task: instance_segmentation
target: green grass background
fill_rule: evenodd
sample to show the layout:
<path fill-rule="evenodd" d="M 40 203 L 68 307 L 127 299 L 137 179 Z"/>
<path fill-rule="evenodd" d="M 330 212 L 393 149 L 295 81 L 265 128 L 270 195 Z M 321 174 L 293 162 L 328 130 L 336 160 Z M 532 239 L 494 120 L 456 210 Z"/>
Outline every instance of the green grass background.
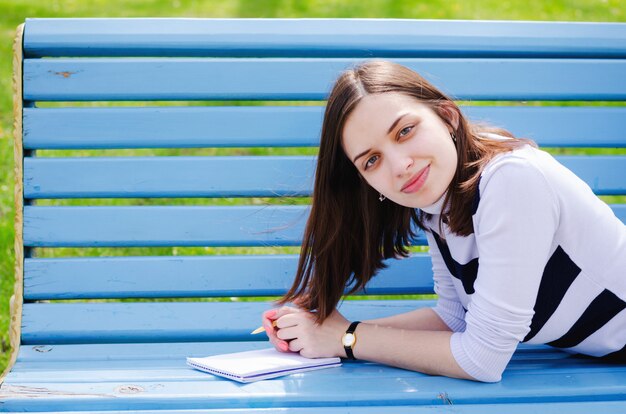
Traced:
<path fill-rule="evenodd" d="M 69 0 L 65 1 L 49 0 L 44 1 L 26 0 L 0 1 L 0 351 L 0 373 L 5 368 L 10 352 L 8 334 L 9 310 L 9 299 L 13 292 L 14 240 L 13 160 L 12 113 L 12 46 L 16 27 L 28 17 L 233 17 L 297 18 L 313 17 L 458 19 L 576 21 L 599 21 L 626 22 L 626 4 L 621 0 L 450 0 L 413 1 L 391 0 L 316 0 L 302 1 L 240 0 L 236 1 L 164 0 L 141 0 L 133 1 L 111 0 Z M 56 254 L 143 254 L 143 249 L 127 249 L 121 252 L 92 249 L 84 249 L 79 253 L 66 248 L 54 252 L 42 248 L 40 256 L 49 256 Z M 150 250 L 151 254 L 212 254 L 214 249 L 204 248 L 186 249 L 169 248 Z"/>

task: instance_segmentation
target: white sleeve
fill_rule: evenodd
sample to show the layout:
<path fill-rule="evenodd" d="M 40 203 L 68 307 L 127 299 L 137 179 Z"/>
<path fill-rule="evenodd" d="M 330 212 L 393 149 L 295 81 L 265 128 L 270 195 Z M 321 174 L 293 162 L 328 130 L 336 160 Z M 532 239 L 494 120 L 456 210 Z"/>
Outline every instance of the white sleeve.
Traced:
<path fill-rule="evenodd" d="M 514 158 L 507 158 L 505 162 L 500 162 L 483 175 L 480 185 L 481 191 L 479 204 L 474 219 L 474 229 L 479 258 L 479 266 L 474 293 L 465 318 L 466 328 L 463 333 L 454 333 L 451 339 L 451 350 L 458 364 L 470 375 L 479 381 L 496 382 L 500 380 L 503 372 L 516 348 L 529 331 L 542 274 L 550 254 L 553 238 L 558 225 L 559 210 L 556 197 L 543 174 L 530 162 Z"/>
<path fill-rule="evenodd" d="M 460 301 L 452 280 L 452 276 L 449 271 L 446 265 L 439 249 L 431 233 L 426 230 L 426 234 L 429 246 L 429 253 L 432 261 L 432 265 L 434 284 L 434 290 L 438 297 L 437 304 L 433 309 L 446 325 L 454 332 L 460 332 L 465 330 L 465 310 Z"/>

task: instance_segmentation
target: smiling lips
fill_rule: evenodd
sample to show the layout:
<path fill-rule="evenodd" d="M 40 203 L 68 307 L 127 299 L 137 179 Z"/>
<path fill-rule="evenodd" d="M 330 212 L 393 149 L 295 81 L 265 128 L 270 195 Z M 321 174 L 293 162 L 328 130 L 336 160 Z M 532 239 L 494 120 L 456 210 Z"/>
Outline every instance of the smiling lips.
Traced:
<path fill-rule="evenodd" d="M 413 193 L 418 191 L 422 187 L 426 180 L 428 176 L 430 168 L 430 164 L 425 167 L 416 174 L 402 187 L 401 191 L 404 193 Z"/>

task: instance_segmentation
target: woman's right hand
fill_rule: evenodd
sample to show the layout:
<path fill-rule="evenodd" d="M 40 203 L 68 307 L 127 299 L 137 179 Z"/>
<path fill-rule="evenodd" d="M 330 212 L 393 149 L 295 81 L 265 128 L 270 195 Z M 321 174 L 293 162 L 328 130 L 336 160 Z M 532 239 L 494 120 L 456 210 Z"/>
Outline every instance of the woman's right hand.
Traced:
<path fill-rule="evenodd" d="M 278 328 L 274 326 L 274 321 L 287 314 L 300 312 L 300 309 L 285 306 L 277 309 L 272 309 L 264 312 L 262 316 L 262 325 L 265 329 L 265 331 L 270 341 L 278 351 L 285 352 L 289 352 L 289 343 L 277 337 Z"/>

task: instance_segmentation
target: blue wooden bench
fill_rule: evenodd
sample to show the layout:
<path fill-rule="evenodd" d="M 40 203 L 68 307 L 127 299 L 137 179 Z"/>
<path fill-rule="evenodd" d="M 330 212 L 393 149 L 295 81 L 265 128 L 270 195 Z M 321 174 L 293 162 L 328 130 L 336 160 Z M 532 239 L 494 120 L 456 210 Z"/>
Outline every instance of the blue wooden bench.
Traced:
<path fill-rule="evenodd" d="M 392 59 L 411 67 L 460 100 L 470 118 L 504 126 L 520 136 L 533 138 L 543 147 L 598 148 L 596 155 L 560 155 L 559 160 L 588 182 L 598 195 L 626 195 L 626 24 L 385 20 L 30 19 L 18 29 L 15 52 L 16 256 L 16 287 L 12 310 L 12 341 L 15 353 L 0 389 L 0 411 L 148 411 L 185 412 L 202 408 L 214 413 L 258 412 L 269 413 L 399 413 L 412 412 L 497 413 L 626 412 L 626 367 L 573 356 L 547 347 L 520 346 L 500 383 L 488 384 L 438 377 L 362 362 L 245 385 L 221 379 L 187 368 L 184 358 L 267 347 L 263 335 L 251 336 L 272 296 L 281 295 L 291 284 L 301 237 L 306 216 L 325 96 L 340 70 L 368 58 Z M 395 261 L 371 283 L 367 295 L 400 295 L 433 293 L 428 253 L 416 251 L 410 259 Z M 386 297 L 344 302 L 341 309 L 349 319 L 367 319 L 432 305 L 432 301 Z M 626 222 L 626 204 L 613 198 L 615 213 Z M 581 107 L 563 101 L 586 101 Z M 268 300 L 250 301 L 246 297 L 264 297 Z M 547 105 L 535 105 L 533 101 L 553 101 Z"/>

